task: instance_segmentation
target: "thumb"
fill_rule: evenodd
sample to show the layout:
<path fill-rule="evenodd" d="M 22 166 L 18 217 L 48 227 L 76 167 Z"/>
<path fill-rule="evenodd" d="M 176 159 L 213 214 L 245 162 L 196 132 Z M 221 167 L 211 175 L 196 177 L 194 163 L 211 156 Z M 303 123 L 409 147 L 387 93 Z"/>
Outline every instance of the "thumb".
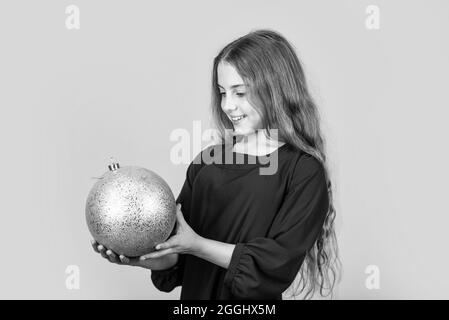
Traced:
<path fill-rule="evenodd" d="M 181 223 L 185 223 L 185 218 L 184 220 L 183 214 L 181 210 L 181 204 L 177 204 L 177 210 L 176 214 L 177 216 L 177 220 Z"/>
<path fill-rule="evenodd" d="M 176 235 L 169 238 L 169 239 L 162 243 L 157 244 L 155 247 L 156 250 L 166 249 L 169 248 L 174 247 L 178 245 L 178 240 L 176 236 Z"/>

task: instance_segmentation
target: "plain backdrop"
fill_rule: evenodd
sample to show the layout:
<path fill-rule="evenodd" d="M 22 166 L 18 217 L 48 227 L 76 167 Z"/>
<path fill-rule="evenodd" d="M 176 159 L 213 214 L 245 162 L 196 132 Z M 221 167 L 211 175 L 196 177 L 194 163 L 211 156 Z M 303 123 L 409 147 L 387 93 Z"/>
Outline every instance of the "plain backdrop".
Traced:
<path fill-rule="evenodd" d="M 209 106 L 212 60 L 222 47 L 236 38 L 258 28 L 269 28 L 280 32 L 294 45 L 303 64 L 312 93 L 320 109 L 334 185 L 338 237 L 344 272 L 337 293 L 337 299 L 447 299 L 449 260 L 447 253 L 449 215 L 447 201 L 448 161 L 447 143 L 449 48 L 449 3 L 445 1 L 354 1 L 254 1 L 105 1 L 30 1 L 13 0 L 0 3 L 0 136 L 1 146 L 0 299 L 179 299 L 180 288 L 166 294 L 155 290 L 147 270 L 110 264 L 92 250 L 84 213 L 86 197 L 96 178 L 105 172 L 111 155 L 123 165 L 139 165 L 155 171 L 165 179 L 177 196 L 184 181 L 187 164 L 174 164 L 169 157 L 175 143 L 168 138 L 174 130 L 182 128 L 193 134 L 193 123 L 200 120 L 202 131 L 211 127 Z M 80 9 L 80 30 L 68 30 L 66 8 L 74 4 Z M 379 29 L 367 29 L 366 24 L 368 5 L 377 5 L 380 11 Z M 68 265 L 79 269 L 79 289 L 67 288 Z M 379 288 L 369 287 L 373 270 L 377 270 Z"/>

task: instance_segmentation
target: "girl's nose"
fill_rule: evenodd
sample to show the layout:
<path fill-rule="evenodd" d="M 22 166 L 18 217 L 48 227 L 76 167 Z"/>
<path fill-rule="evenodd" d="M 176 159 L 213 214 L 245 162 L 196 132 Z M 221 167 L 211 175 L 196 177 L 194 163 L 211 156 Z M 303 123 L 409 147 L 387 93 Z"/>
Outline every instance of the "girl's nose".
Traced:
<path fill-rule="evenodd" d="M 236 110 L 237 108 L 236 104 L 231 100 L 233 99 L 226 99 L 226 100 L 223 107 L 223 111 L 227 113 L 230 113 Z"/>

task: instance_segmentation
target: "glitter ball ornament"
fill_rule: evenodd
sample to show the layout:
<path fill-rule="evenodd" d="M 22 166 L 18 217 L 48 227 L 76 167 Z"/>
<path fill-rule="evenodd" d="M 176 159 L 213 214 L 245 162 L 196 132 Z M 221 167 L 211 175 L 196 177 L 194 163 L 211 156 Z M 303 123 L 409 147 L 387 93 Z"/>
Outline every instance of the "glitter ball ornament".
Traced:
<path fill-rule="evenodd" d="M 136 166 L 120 167 L 118 163 L 114 162 L 109 166 L 109 171 L 104 174 L 93 186 L 87 198 L 85 211 L 88 228 L 94 239 L 99 243 L 118 254 L 122 254 L 129 257 L 137 257 L 153 251 L 156 244 L 163 242 L 169 237 L 176 221 L 176 205 L 173 193 L 167 183 L 158 175 L 150 170 Z"/>

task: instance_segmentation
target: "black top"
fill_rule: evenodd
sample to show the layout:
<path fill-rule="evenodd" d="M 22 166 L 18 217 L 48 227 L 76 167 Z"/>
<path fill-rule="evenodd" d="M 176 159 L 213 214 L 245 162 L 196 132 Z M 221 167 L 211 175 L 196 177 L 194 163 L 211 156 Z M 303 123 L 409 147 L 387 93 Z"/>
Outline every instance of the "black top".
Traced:
<path fill-rule="evenodd" d="M 186 221 L 196 233 L 203 237 L 227 243 L 236 244 L 228 270 L 190 254 L 180 254 L 178 262 L 174 267 L 166 270 L 152 271 L 151 278 L 155 286 L 161 291 L 168 292 L 177 286 L 182 285 L 181 299 L 282 299 L 282 294 L 296 277 L 307 252 L 314 244 L 321 231 L 329 205 L 329 201 L 324 169 L 321 163 L 310 155 L 285 143 L 274 152 L 266 156 L 255 156 L 231 151 L 233 146 L 217 145 L 208 147 L 200 153 L 188 167 L 185 182 L 176 201 L 182 205 L 182 211 Z M 262 169 L 268 170 L 262 175 Z"/>

